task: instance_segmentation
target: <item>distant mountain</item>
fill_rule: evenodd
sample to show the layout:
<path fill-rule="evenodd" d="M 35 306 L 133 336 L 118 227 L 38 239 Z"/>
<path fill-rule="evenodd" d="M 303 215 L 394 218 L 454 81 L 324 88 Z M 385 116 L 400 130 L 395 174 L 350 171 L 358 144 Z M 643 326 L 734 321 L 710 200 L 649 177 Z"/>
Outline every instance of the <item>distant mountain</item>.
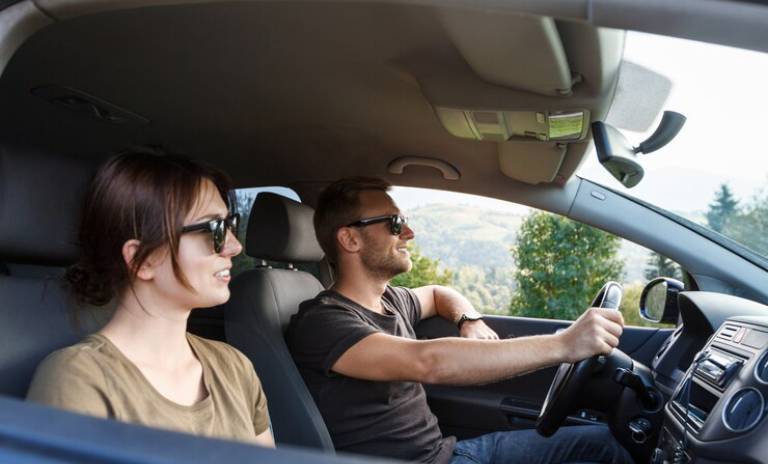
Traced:
<path fill-rule="evenodd" d="M 416 208 L 406 212 L 416 235 L 415 242 L 423 254 L 433 259 L 439 259 L 442 265 L 451 268 L 458 268 L 464 266 L 477 266 L 482 268 L 507 267 L 515 267 L 510 252 L 510 247 L 514 244 L 517 231 L 526 216 L 463 205 L 432 204 Z"/>
<path fill-rule="evenodd" d="M 515 266 L 510 249 L 515 243 L 517 232 L 526 216 L 512 213 L 466 205 L 432 204 L 405 211 L 416 234 L 415 242 L 423 256 L 439 260 L 441 267 L 452 269 L 455 274 L 455 280 L 467 280 L 467 282 L 455 281 L 457 288 L 464 287 L 481 295 L 486 304 L 496 307 L 506 307 L 515 284 L 512 278 Z M 619 253 L 625 264 L 624 282 L 644 281 L 643 275 L 650 251 L 629 241 L 623 241 Z"/>

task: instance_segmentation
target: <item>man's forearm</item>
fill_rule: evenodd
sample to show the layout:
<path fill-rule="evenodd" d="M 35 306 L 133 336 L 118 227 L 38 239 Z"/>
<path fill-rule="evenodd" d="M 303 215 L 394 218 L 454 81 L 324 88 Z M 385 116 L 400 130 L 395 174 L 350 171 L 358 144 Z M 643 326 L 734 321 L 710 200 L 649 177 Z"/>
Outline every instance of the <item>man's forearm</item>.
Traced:
<path fill-rule="evenodd" d="M 483 384 L 502 380 L 546 367 L 558 364 L 566 360 L 566 349 L 560 336 L 556 335 L 543 335 L 503 340 L 478 340 L 458 338 L 448 338 L 425 341 L 420 348 L 419 358 L 423 361 L 423 378 L 417 380 L 425 383 L 458 385 Z"/>

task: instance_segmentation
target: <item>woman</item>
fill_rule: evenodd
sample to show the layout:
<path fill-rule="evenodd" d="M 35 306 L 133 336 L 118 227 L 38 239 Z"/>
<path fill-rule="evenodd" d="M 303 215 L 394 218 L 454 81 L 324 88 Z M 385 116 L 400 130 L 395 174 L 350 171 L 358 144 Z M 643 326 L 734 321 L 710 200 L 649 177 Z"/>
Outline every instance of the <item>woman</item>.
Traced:
<path fill-rule="evenodd" d="M 134 152 L 113 157 L 99 169 L 86 196 L 80 231 L 81 258 L 65 275 L 78 301 L 99 306 L 115 301 L 117 307 L 110 321 L 97 333 L 86 337 L 82 342 L 51 354 L 39 365 L 28 394 L 28 399 L 87 414 L 207 436 L 245 441 L 267 446 L 275 446 L 269 427 L 266 398 L 250 361 L 231 346 L 186 333 L 187 320 L 192 308 L 216 306 L 228 301 L 231 259 L 243 250 L 235 235 L 239 217 L 227 209 L 229 185 L 223 173 L 181 157 Z"/>

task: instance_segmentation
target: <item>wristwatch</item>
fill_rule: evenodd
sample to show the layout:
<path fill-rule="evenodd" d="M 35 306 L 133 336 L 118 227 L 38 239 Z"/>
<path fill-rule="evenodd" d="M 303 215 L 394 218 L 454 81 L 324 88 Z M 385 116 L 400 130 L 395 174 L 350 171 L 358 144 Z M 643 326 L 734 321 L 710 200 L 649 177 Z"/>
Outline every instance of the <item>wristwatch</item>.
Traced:
<path fill-rule="evenodd" d="M 457 319 L 456 324 L 459 330 L 460 330 L 464 322 L 470 321 L 474 321 L 479 320 L 483 318 L 483 316 L 478 314 L 474 315 L 462 314 L 458 320 Z"/>

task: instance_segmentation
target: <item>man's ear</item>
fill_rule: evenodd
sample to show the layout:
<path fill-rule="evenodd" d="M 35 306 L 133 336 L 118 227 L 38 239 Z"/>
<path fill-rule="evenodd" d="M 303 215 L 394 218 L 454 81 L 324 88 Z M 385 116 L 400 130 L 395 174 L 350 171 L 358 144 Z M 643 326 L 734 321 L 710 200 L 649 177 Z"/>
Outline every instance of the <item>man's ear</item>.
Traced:
<path fill-rule="evenodd" d="M 135 239 L 132 239 L 125 242 L 122 248 L 122 256 L 128 269 L 133 269 L 133 262 L 140 245 L 139 241 Z M 151 280 L 154 276 L 154 268 L 151 257 L 148 257 L 140 266 L 136 275 L 140 280 Z"/>
<path fill-rule="evenodd" d="M 353 229 L 349 227 L 342 227 L 336 231 L 336 238 L 340 252 L 351 253 L 358 253 L 362 244 L 359 234 Z"/>

